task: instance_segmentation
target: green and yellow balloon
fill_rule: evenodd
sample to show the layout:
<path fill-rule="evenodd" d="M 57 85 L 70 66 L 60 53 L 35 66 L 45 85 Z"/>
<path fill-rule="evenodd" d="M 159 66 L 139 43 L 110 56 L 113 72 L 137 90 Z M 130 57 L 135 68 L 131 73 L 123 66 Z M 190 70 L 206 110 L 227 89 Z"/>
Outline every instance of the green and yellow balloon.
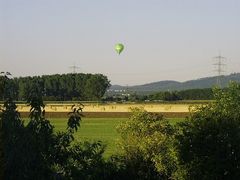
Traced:
<path fill-rule="evenodd" d="M 119 43 L 115 45 L 115 49 L 118 54 L 120 54 L 124 49 L 124 45 L 120 43 Z"/>

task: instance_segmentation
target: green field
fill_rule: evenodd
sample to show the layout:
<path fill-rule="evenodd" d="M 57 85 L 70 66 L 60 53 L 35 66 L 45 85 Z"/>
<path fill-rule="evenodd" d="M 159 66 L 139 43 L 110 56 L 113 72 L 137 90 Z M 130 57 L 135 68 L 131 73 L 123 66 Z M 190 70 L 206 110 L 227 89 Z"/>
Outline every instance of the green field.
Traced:
<path fill-rule="evenodd" d="M 119 136 L 116 130 L 116 126 L 120 123 L 125 121 L 128 118 L 83 118 L 81 124 L 80 122 L 81 127 L 80 128 L 75 135 L 75 140 L 77 141 L 86 140 L 90 140 L 90 141 L 94 140 L 98 140 L 102 141 L 105 145 L 107 145 L 106 149 L 105 156 L 109 156 L 116 152 L 116 141 Z M 55 127 L 56 132 L 57 131 L 65 131 L 67 126 L 67 120 L 65 119 L 50 119 L 50 120 Z"/>
<path fill-rule="evenodd" d="M 122 122 L 126 121 L 128 119 L 126 118 L 83 118 L 81 123 L 81 127 L 75 135 L 76 141 L 87 140 L 99 140 L 103 142 L 103 143 L 107 145 L 106 151 L 104 155 L 107 157 L 117 152 L 116 142 L 119 137 L 119 135 L 116 130 L 116 126 Z M 67 126 L 67 119 L 63 119 L 59 118 L 60 119 L 50 119 L 51 123 L 55 126 L 55 131 L 65 131 Z M 174 118 L 170 119 L 169 119 L 171 123 L 175 123 L 184 120 L 181 118 Z"/>

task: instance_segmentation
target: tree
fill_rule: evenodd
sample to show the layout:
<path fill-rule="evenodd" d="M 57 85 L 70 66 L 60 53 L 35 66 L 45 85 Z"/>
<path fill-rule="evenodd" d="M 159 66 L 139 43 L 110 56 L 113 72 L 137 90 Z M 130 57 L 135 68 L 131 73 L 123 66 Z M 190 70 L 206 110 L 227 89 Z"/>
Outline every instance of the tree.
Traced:
<path fill-rule="evenodd" d="M 22 157 L 18 157 L 18 151 L 15 147 L 21 148 L 21 144 L 19 144 L 20 140 L 23 130 L 23 124 L 20 118 L 19 114 L 16 110 L 16 106 L 14 102 L 13 103 L 14 94 L 14 90 L 10 84 L 13 82 L 6 76 L 5 75 L 4 92 L 4 98 L 5 100 L 0 119 L 1 119 L 2 123 L 2 131 L 3 143 L 4 165 L 4 176 L 8 177 L 8 173 L 9 174 L 13 171 L 19 171 L 22 167 L 17 165 L 23 163 L 23 158 Z M 15 163 L 15 164 L 16 165 L 12 166 L 11 165 Z M 11 179 L 11 175 L 10 178 L 8 179 Z M 17 161 L 18 163 L 15 162 Z"/>
<path fill-rule="evenodd" d="M 179 171 L 183 171 L 187 172 L 182 176 L 186 179 L 238 179 L 240 176 L 240 107 L 240 85 L 232 82 L 226 90 L 216 89 L 214 91 L 214 95 L 216 102 L 208 105 L 196 107 L 187 121 L 180 124 L 180 129 L 179 134 L 177 137 L 180 162 L 181 162 L 181 167 Z"/>
<path fill-rule="evenodd" d="M 130 178 L 141 179 L 166 179 L 170 178 L 173 172 L 175 171 L 177 163 L 177 158 L 175 149 L 173 145 L 174 141 L 174 128 L 164 119 L 162 115 L 154 114 L 146 112 L 142 109 L 137 108 L 133 109 L 133 113 L 129 120 L 119 126 L 118 130 L 121 136 L 120 147 L 123 151 L 123 155 L 127 168 L 127 173 Z"/>
<path fill-rule="evenodd" d="M 62 100 L 60 101 L 67 100 L 100 100 L 105 93 L 107 89 L 110 85 L 110 83 L 106 76 L 99 74 L 84 74 L 81 73 L 77 74 L 66 74 L 58 75 L 60 74 L 53 75 L 49 75 L 28 77 L 24 77 L 16 78 L 12 79 L 12 83 L 7 83 L 13 87 L 14 87 L 15 99 L 20 100 L 27 100 L 28 94 L 29 96 L 29 91 L 33 85 L 37 82 L 38 84 L 38 88 L 41 89 L 43 98 L 45 100 Z M 3 87 L 7 88 L 4 84 L 5 80 L 4 76 L 0 76 L 0 100 L 4 100 Z"/>
<path fill-rule="evenodd" d="M 181 99 L 178 94 L 177 92 L 167 92 L 169 91 L 163 93 L 163 100 L 166 101 L 174 101 L 181 100 Z"/>
<path fill-rule="evenodd" d="M 186 100 L 209 100 L 213 99 L 213 93 L 212 89 L 208 88 L 204 88 L 206 89 L 191 89 L 179 91 L 178 93 L 181 98 L 181 99 Z"/>
<path fill-rule="evenodd" d="M 110 84 L 106 77 L 102 75 L 98 74 L 91 76 L 86 82 L 86 86 L 85 86 L 88 98 L 91 100 L 100 100 L 100 99 L 104 94 L 107 88 L 109 88 Z"/>
<path fill-rule="evenodd" d="M 2 127 L 2 119 L 0 115 L 0 179 L 3 179 L 4 165 L 5 164 L 3 154 L 3 135 L 2 130 L 3 132 Z M 4 80 L 5 80 L 3 76 L 0 76 L 0 97 L 3 98 L 4 88 Z M 0 106 L 0 114 L 2 110 Z"/>
<path fill-rule="evenodd" d="M 16 109 L 17 107 L 12 97 L 13 93 L 7 93 L 6 99 L 0 118 L 2 122 L 3 136 L 3 140 L 4 163 L 1 162 L 1 166 L 4 165 L 4 177 L 3 179 L 79 179 L 95 179 L 101 177 L 105 178 L 107 173 L 106 169 L 107 165 L 103 158 L 104 146 L 102 146 L 101 142 L 95 142 L 73 143 L 74 139 L 74 134 L 80 126 L 82 108 L 81 105 L 72 107 L 73 111 L 69 115 L 66 132 L 60 132 L 54 133 L 54 126 L 51 125 L 50 121 L 45 118 L 45 114 L 44 105 L 42 97 L 42 90 L 39 86 L 39 79 L 35 78 L 32 82 L 28 93 L 27 102 L 31 108 L 30 113 L 30 119 L 28 124 L 24 125 L 19 113 Z M 7 90 L 12 92 L 12 88 Z M 1 143 L 2 138 L 0 140 Z"/>
<path fill-rule="evenodd" d="M 2 120 L 0 117 L 0 179 L 3 179 L 3 174 L 5 166 L 4 168 L 5 161 L 4 163 L 3 149 L 3 145 L 4 141 L 3 143 L 3 139 L 2 135 L 3 137 L 2 130 Z"/>

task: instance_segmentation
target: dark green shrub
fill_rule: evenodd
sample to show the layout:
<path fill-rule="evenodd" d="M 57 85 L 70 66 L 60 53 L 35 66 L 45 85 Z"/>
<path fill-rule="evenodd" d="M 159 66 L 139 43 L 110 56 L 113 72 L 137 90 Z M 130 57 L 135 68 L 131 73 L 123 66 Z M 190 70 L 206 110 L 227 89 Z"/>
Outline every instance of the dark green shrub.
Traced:
<path fill-rule="evenodd" d="M 216 103 L 209 105 L 196 108 L 190 117 L 188 121 L 180 124 L 180 132 L 177 138 L 179 142 L 178 143 L 179 153 L 182 171 L 186 171 L 184 179 L 239 179 L 240 175 L 240 85 L 233 83 L 225 90 L 215 89 L 215 95 Z"/>
<path fill-rule="evenodd" d="M 96 179 L 96 177 L 104 177 L 106 172 L 105 167 L 105 162 L 102 155 L 104 151 L 104 146 L 102 146 L 100 142 L 88 143 L 90 142 L 72 144 L 74 139 L 73 133 L 77 131 L 80 126 L 82 107 L 72 107 L 73 111 L 69 115 L 68 125 L 66 131 L 66 132 L 53 133 L 54 128 L 51 124 L 50 121 L 45 118 L 45 112 L 41 92 L 37 86 L 32 86 L 29 92 L 27 103 L 31 106 L 29 123 L 25 126 L 16 109 L 16 105 L 11 96 L 8 97 L 4 104 L 0 119 L 3 123 L 3 135 L 4 167 L 4 179 L 23 179 L 74 179 Z"/>
<path fill-rule="evenodd" d="M 4 164 L 3 149 L 3 140 L 2 125 L 2 120 L 0 117 L 0 179 L 3 179 L 4 166 L 5 162 Z"/>
<path fill-rule="evenodd" d="M 149 113 L 141 109 L 137 108 L 133 110 L 133 114 L 128 121 L 122 124 L 118 128 L 118 132 L 119 130 L 121 136 L 120 147 L 122 151 L 125 162 L 125 168 L 127 172 L 128 177 L 138 179 L 167 179 L 171 177 L 172 173 L 176 170 L 177 160 L 177 156 L 175 149 L 173 145 L 174 141 L 174 134 L 175 130 L 161 115 Z"/>

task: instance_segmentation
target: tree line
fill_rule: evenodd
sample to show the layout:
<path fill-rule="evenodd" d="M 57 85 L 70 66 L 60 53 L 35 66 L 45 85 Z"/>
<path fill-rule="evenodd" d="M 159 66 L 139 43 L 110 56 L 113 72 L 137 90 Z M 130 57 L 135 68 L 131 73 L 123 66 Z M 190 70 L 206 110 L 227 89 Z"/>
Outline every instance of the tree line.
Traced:
<path fill-rule="evenodd" d="M 8 86 L 12 86 L 14 94 L 16 100 L 20 101 L 24 101 L 28 98 L 29 94 L 29 89 L 36 85 L 42 93 L 44 100 L 54 101 L 79 100 L 100 100 L 110 85 L 110 82 L 107 77 L 101 74 L 87 74 L 79 73 L 77 74 L 62 74 L 48 75 L 28 77 L 22 77 L 11 79 L 12 83 L 10 85 L 8 82 Z M 2 84 L 0 90 L 0 100 L 4 100 L 3 87 L 8 88 L 10 87 L 4 86 L 4 78 L 0 76 L 0 84 Z"/>
<path fill-rule="evenodd" d="M 169 101 L 188 100 L 213 100 L 214 96 L 213 94 L 213 90 L 210 88 L 206 88 L 204 89 L 191 89 L 179 91 L 163 91 L 157 92 L 147 95 L 137 94 L 139 93 L 134 92 L 130 92 L 123 94 L 117 93 L 119 94 L 112 94 L 108 93 L 102 100 L 109 101 L 153 101 Z"/>
<path fill-rule="evenodd" d="M 168 91 L 155 93 L 148 96 L 148 99 L 151 100 L 161 100 L 168 101 L 185 100 L 212 100 L 213 98 L 213 92 L 211 88 L 206 88 L 204 89 L 191 89 L 179 91 Z"/>

